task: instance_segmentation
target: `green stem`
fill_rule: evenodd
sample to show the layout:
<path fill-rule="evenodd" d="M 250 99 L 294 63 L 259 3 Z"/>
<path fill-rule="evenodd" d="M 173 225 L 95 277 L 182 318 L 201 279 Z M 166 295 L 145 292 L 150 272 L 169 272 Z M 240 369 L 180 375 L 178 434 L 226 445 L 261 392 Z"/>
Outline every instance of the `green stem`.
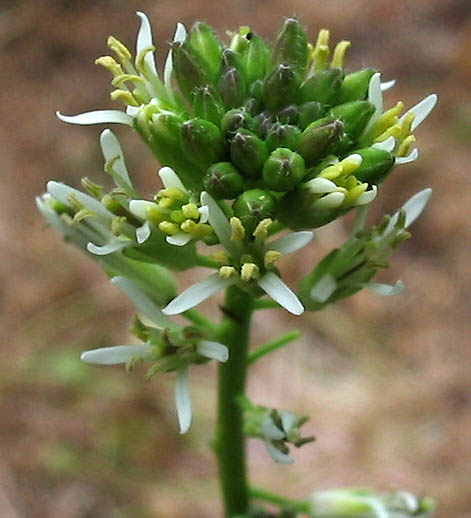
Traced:
<path fill-rule="evenodd" d="M 207 256 L 199 254 L 197 256 L 197 264 L 198 266 L 210 268 L 215 269 L 219 269 L 221 265 L 221 264 Z"/>
<path fill-rule="evenodd" d="M 215 446 L 215 450 L 218 460 L 225 513 L 226 518 L 247 512 L 249 501 L 247 482 L 245 455 L 245 439 L 243 431 L 243 410 L 237 402 L 237 396 L 244 394 L 245 388 L 250 323 L 253 303 L 251 296 L 236 286 L 232 286 L 227 289 L 224 311 L 225 315 L 221 327 L 219 340 L 229 347 L 229 360 L 225 363 L 221 363 L 219 367 L 218 400 L 218 419 Z"/>
<path fill-rule="evenodd" d="M 277 338 L 261 346 L 254 351 L 250 353 L 247 360 L 248 366 L 262 357 L 278 349 L 299 338 L 302 334 L 297 330 L 292 330 Z"/>
<path fill-rule="evenodd" d="M 215 332 L 218 326 L 213 322 L 208 319 L 196 310 L 191 309 L 184 312 L 183 315 L 189 321 L 212 332 Z"/>
<path fill-rule="evenodd" d="M 275 301 L 271 299 L 265 298 L 263 299 L 258 299 L 254 301 L 254 307 L 253 305 L 254 310 L 267 309 L 279 309 L 280 305 Z"/>
<path fill-rule="evenodd" d="M 310 510 L 310 503 L 307 501 L 289 499 L 267 491 L 259 488 L 250 488 L 250 495 L 253 499 L 260 500 L 284 507 L 288 507 L 295 511 L 305 514 L 309 514 Z"/>

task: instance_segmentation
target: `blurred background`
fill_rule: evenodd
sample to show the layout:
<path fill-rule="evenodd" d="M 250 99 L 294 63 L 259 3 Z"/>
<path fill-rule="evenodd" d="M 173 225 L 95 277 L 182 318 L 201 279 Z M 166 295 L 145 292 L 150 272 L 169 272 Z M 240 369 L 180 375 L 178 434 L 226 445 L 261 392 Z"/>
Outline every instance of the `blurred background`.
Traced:
<path fill-rule="evenodd" d="M 293 453 L 297 463 L 286 467 L 274 466 L 261 443 L 249 442 L 251 478 L 255 484 L 301 499 L 316 489 L 349 485 L 408 490 L 438 498 L 440 518 L 471 517 L 470 390 L 469 242 L 471 99 L 471 7 L 468 0 L 417 0 L 410 2 L 355 0 L 258 0 L 220 1 L 134 0 L 3 0 L 0 4 L 0 141 L 0 163 L 4 179 L 0 192 L 1 256 L 0 269 L 2 348 L 0 367 L 0 517 L 5 518 L 197 518 L 221 516 L 214 460 L 208 448 L 214 422 L 215 371 L 212 365 L 192 370 L 195 419 L 189 435 L 178 436 L 170 375 L 146 382 L 142 368 L 129 375 L 123 369 L 93 367 L 78 362 L 81 350 L 127 342 L 133 308 L 107 281 L 98 266 L 61 241 L 36 212 L 33 200 L 50 178 L 78 186 L 82 175 L 102 182 L 102 160 L 97 139 L 102 127 L 68 127 L 54 118 L 56 108 L 67 114 L 113 106 L 109 98 L 109 74 L 92 63 L 96 57 L 107 53 L 106 37 L 113 33 L 132 48 L 139 23 L 134 10 L 144 10 L 152 19 L 159 60 L 164 58 L 177 20 L 189 25 L 199 18 L 210 23 L 223 38 L 226 30 L 249 24 L 261 35 L 272 40 L 285 15 L 298 14 L 312 40 L 323 26 L 331 29 L 332 40 L 352 40 L 347 66 L 352 70 L 368 65 L 381 69 L 385 81 L 396 77 L 398 85 L 385 96 L 388 108 L 401 98 L 409 107 L 433 91 L 439 94 L 439 105 L 417 134 L 422 159 L 394 171 L 370 213 L 370 223 L 400 206 L 413 192 L 430 185 L 435 194 L 422 219 L 412 227 L 413 238 L 402 246 L 381 280 L 403 279 L 407 290 L 395 298 L 381 298 L 365 292 L 324 311 L 297 319 L 285 313 L 260 312 L 254 325 L 254 346 L 298 325 L 303 332 L 303 339 L 257 364 L 250 373 L 249 392 L 256 403 L 290 409 L 312 417 L 305 430 L 317 436 L 317 442 Z M 332 248 L 348 238 L 348 219 L 319 230 L 310 250 L 282 264 L 289 282 L 295 281 Z M 140 191 L 149 194 L 157 189 L 156 165 L 150 153 L 130 130 L 116 128 Z M 209 312 L 217 310 L 217 300 L 206 305 Z M 179 286 L 187 286 L 190 279 L 182 274 Z"/>

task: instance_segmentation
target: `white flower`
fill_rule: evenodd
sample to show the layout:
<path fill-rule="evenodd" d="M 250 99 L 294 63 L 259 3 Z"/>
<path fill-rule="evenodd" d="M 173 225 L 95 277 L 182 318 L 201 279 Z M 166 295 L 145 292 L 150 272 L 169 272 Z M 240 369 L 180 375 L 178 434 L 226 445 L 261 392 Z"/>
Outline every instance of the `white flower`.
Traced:
<path fill-rule="evenodd" d="M 126 364 L 136 361 L 152 361 L 153 346 L 149 344 L 139 345 L 122 345 L 86 351 L 81 355 L 81 360 L 88 363 L 104 365 Z M 161 329 L 177 329 L 179 326 L 170 320 L 135 284 L 125 277 L 115 277 L 110 281 L 127 296 L 134 304 L 139 312 Z M 175 399 L 180 432 L 183 434 L 187 432 L 191 424 L 192 416 L 192 410 L 189 386 L 189 364 L 182 363 L 181 367 L 177 369 L 177 375 L 175 385 Z M 227 362 L 229 352 L 226 346 L 217 342 L 205 340 L 199 340 L 196 344 L 196 351 L 202 356 L 222 362 Z"/>
<path fill-rule="evenodd" d="M 221 277 L 220 273 L 216 273 L 196 283 L 176 297 L 162 310 L 165 315 L 174 315 L 179 314 L 195 306 L 216 293 L 234 284 L 244 282 L 236 275 L 225 277 Z M 228 252 L 232 260 L 239 262 L 245 252 L 240 242 L 232 239 L 232 226 L 218 205 L 208 193 L 204 192 L 201 195 L 201 205 L 207 208 L 209 222 L 220 242 Z M 274 272 L 267 271 L 258 278 L 252 278 L 262 290 L 283 307 L 292 314 L 299 315 L 303 313 L 304 309 L 298 298 Z M 313 239 L 313 233 L 308 231 L 293 233 L 278 239 L 265 243 L 260 242 L 262 253 L 275 252 L 282 254 L 288 254 L 296 251 L 307 245 Z"/>

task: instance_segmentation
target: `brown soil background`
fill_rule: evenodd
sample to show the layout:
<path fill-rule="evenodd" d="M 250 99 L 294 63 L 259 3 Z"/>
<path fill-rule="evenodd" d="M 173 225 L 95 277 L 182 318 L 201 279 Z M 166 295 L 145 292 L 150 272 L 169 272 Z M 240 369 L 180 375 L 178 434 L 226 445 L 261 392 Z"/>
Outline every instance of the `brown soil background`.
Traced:
<path fill-rule="evenodd" d="M 303 339 L 256 365 L 250 375 L 249 392 L 256 402 L 295 410 L 312 416 L 305 429 L 318 437 L 316 443 L 295 452 L 296 464 L 288 467 L 273 466 L 261 444 L 249 443 L 251 475 L 254 483 L 302 499 L 314 489 L 346 485 L 403 488 L 435 496 L 440 504 L 437 516 L 447 518 L 471 517 L 469 309 L 469 241 L 471 97 L 471 6 L 467 0 L 366 1 L 362 0 L 182 1 L 27 1 L 3 0 L 0 5 L 0 142 L 0 161 L 3 177 L 0 198 L 2 360 L 0 364 L 0 517 L 5 518 L 81 518 L 220 517 L 215 465 L 208 447 L 214 422 L 215 371 L 210 367 L 194 369 L 192 381 L 196 417 L 191 432 L 183 438 L 177 434 L 170 379 L 160 376 L 147 384 L 140 368 L 130 376 L 120 369 L 83 366 L 77 359 L 82 349 L 125 342 L 133 308 L 109 285 L 97 266 L 60 241 L 38 216 L 32 201 L 50 178 L 76 185 L 84 174 L 100 182 L 102 161 L 97 142 L 100 129 L 65 126 L 53 116 L 56 109 L 69 113 L 111 106 L 107 73 L 92 64 L 105 50 L 106 35 L 113 34 L 133 46 L 138 23 L 134 10 L 144 9 L 152 19 L 160 61 L 165 56 L 177 19 L 191 25 L 196 18 L 208 21 L 219 33 L 249 23 L 264 37 L 272 38 L 285 15 L 298 14 L 313 40 L 319 27 L 331 28 L 333 40 L 348 39 L 354 42 L 347 61 L 351 70 L 369 64 L 382 70 L 384 79 L 397 78 L 397 86 L 386 95 L 388 107 L 401 98 L 410 106 L 432 91 L 440 95 L 437 109 L 418 132 L 421 160 L 395 171 L 372 209 L 371 221 L 398 206 L 421 187 L 432 186 L 435 194 L 423 218 L 413 227 L 413 239 L 404 244 L 382 279 L 403 279 L 407 289 L 402 295 L 390 299 L 363 293 L 323 312 L 300 319 L 267 311 L 257 317 L 253 334 L 258 344 L 291 327 L 301 326 Z M 337 222 L 320 231 L 309 251 L 284 262 L 287 279 L 294 281 L 330 249 L 347 238 L 346 226 Z M 129 130 L 117 128 L 137 183 L 145 194 L 157 189 L 155 165 L 149 152 Z M 217 310 L 217 301 L 210 302 L 207 310 Z M 180 277 L 182 287 L 191 279 Z"/>

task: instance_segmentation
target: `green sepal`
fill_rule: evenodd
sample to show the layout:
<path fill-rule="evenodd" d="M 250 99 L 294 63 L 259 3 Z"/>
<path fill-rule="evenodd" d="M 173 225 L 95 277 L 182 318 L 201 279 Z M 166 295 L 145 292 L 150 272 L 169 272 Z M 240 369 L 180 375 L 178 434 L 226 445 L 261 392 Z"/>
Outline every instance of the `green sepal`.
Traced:
<path fill-rule="evenodd" d="M 197 118 L 194 118 L 184 122 L 181 126 L 181 147 L 187 158 L 192 162 L 204 168 L 209 167 L 212 163 L 221 161 L 224 156 L 224 141 L 220 131 L 216 125 L 209 121 Z"/>
<path fill-rule="evenodd" d="M 300 155 L 304 158 L 308 166 L 312 165 L 317 161 L 329 153 L 332 147 L 336 145 L 343 133 L 343 124 L 340 120 L 329 117 L 325 117 L 310 124 L 304 131 L 299 142 L 297 150 Z"/>
<path fill-rule="evenodd" d="M 265 110 L 254 117 L 255 125 L 255 133 L 261 138 L 265 138 L 268 133 L 271 129 L 274 123 L 273 119 L 273 115 L 271 111 Z"/>
<path fill-rule="evenodd" d="M 354 101 L 338 105 L 331 109 L 331 114 L 336 118 L 341 119 L 344 125 L 344 133 L 354 142 L 361 134 L 366 127 L 374 112 L 375 112 L 375 108 L 373 104 L 367 101 Z"/>
<path fill-rule="evenodd" d="M 299 90 L 299 102 L 303 103 L 311 101 L 316 101 L 331 106 L 335 104 L 343 81 L 344 73 L 342 69 L 336 68 L 332 68 L 315 73 L 305 81 L 301 86 Z"/>
<path fill-rule="evenodd" d="M 243 108 L 236 108 L 230 110 L 226 112 L 222 119 L 220 124 L 221 130 L 225 138 L 231 139 L 239 129 L 245 128 L 251 131 L 255 130 L 255 122 L 253 117 Z"/>
<path fill-rule="evenodd" d="M 289 124 L 296 125 L 298 121 L 299 117 L 299 107 L 293 104 L 285 107 L 273 115 L 277 123 L 278 122 L 284 124 Z"/>
<path fill-rule="evenodd" d="M 371 78 L 376 71 L 374 68 L 366 68 L 346 75 L 341 85 L 337 100 L 338 104 L 361 100 L 365 100 L 367 95 L 369 83 Z"/>
<path fill-rule="evenodd" d="M 254 98 L 260 106 L 263 105 L 263 80 L 260 79 L 255 81 L 249 85 L 247 94 L 252 98 Z"/>
<path fill-rule="evenodd" d="M 276 123 L 271 128 L 271 129 L 266 136 L 265 141 L 266 146 L 269 152 L 271 152 L 278 148 L 287 148 L 293 151 L 297 150 L 301 137 L 302 131 L 296 126 Z"/>
<path fill-rule="evenodd" d="M 212 83 L 216 84 L 221 72 L 221 53 L 222 45 L 220 41 L 216 36 L 212 30 L 206 23 L 198 21 L 194 25 L 190 31 L 186 41 L 188 46 L 205 66 L 205 70 L 208 77 Z"/>
<path fill-rule="evenodd" d="M 201 60 L 188 46 L 187 42 L 174 42 L 172 46 L 172 50 L 173 70 L 179 87 L 183 95 L 191 102 L 197 88 L 201 86 L 205 86 L 211 82 L 204 65 Z"/>
<path fill-rule="evenodd" d="M 265 42 L 259 37 L 254 35 L 249 39 L 248 44 L 242 53 L 241 58 L 244 74 L 247 84 L 253 83 L 255 81 L 263 79 L 266 72 L 267 62 L 269 54 L 269 50 Z"/>
<path fill-rule="evenodd" d="M 304 76 L 308 57 L 308 41 L 304 30 L 298 20 L 294 18 L 287 18 L 284 23 L 277 37 L 272 50 L 269 64 L 270 70 L 277 68 L 281 63 L 289 63 L 293 65 L 296 76 L 300 79 Z"/>
<path fill-rule="evenodd" d="M 259 177 L 264 163 L 268 157 L 268 151 L 264 142 L 252 132 L 241 128 L 235 135 L 231 143 L 230 150 L 231 160 L 238 170 L 245 176 L 249 178 L 255 178 Z"/>
<path fill-rule="evenodd" d="M 194 242 L 178 248 L 178 253 L 176 253 L 175 246 L 167 243 L 165 234 L 154 227 L 148 240 L 138 246 L 123 249 L 123 254 L 129 258 L 148 263 L 157 263 L 173 270 L 180 271 L 189 269 L 197 265 L 197 257 L 196 248 Z"/>
<path fill-rule="evenodd" d="M 243 104 L 246 96 L 246 86 L 245 81 L 241 74 L 235 67 L 227 69 L 223 72 L 219 80 L 218 86 L 218 90 L 224 102 L 227 109 L 239 107 Z"/>
<path fill-rule="evenodd" d="M 273 151 L 265 163 L 263 170 L 263 177 L 265 185 L 274 191 L 283 192 L 292 190 L 296 185 L 300 183 L 306 173 L 305 163 L 303 158 L 297 153 L 285 148 L 280 148 Z"/>
<path fill-rule="evenodd" d="M 284 63 L 281 63 L 267 76 L 264 82 L 264 86 L 263 95 L 266 107 L 270 110 L 276 110 L 293 102 L 296 98 L 300 84 L 300 80 L 293 65 Z"/>
<path fill-rule="evenodd" d="M 232 207 L 234 212 L 234 215 L 240 219 L 246 231 L 246 235 L 251 235 L 257 226 L 259 222 L 266 218 L 270 218 L 274 219 L 276 214 L 276 200 L 268 191 L 261 189 L 253 189 L 244 192 L 236 199 Z"/>
<path fill-rule="evenodd" d="M 218 127 L 225 112 L 225 108 L 222 99 L 213 86 L 207 84 L 206 86 L 200 87 L 196 90 L 193 101 L 193 112 L 195 117 L 209 121 Z"/>
<path fill-rule="evenodd" d="M 311 123 L 319 119 L 324 116 L 326 111 L 325 107 L 320 103 L 315 101 L 311 101 L 301 105 L 299 108 L 299 116 L 297 125 L 301 130 L 305 130 Z"/>
<path fill-rule="evenodd" d="M 386 177 L 393 167 L 395 162 L 395 159 L 393 155 L 387 151 L 372 147 L 352 151 L 352 153 L 359 154 L 363 159 L 361 164 L 358 169 L 355 170 L 354 175 L 360 182 L 367 182 L 371 185 L 379 185 Z"/>
<path fill-rule="evenodd" d="M 212 165 L 208 170 L 203 180 L 204 189 L 217 199 L 233 199 L 235 198 L 244 191 L 244 184 L 242 176 L 240 174 L 230 162 L 221 162 Z"/>

